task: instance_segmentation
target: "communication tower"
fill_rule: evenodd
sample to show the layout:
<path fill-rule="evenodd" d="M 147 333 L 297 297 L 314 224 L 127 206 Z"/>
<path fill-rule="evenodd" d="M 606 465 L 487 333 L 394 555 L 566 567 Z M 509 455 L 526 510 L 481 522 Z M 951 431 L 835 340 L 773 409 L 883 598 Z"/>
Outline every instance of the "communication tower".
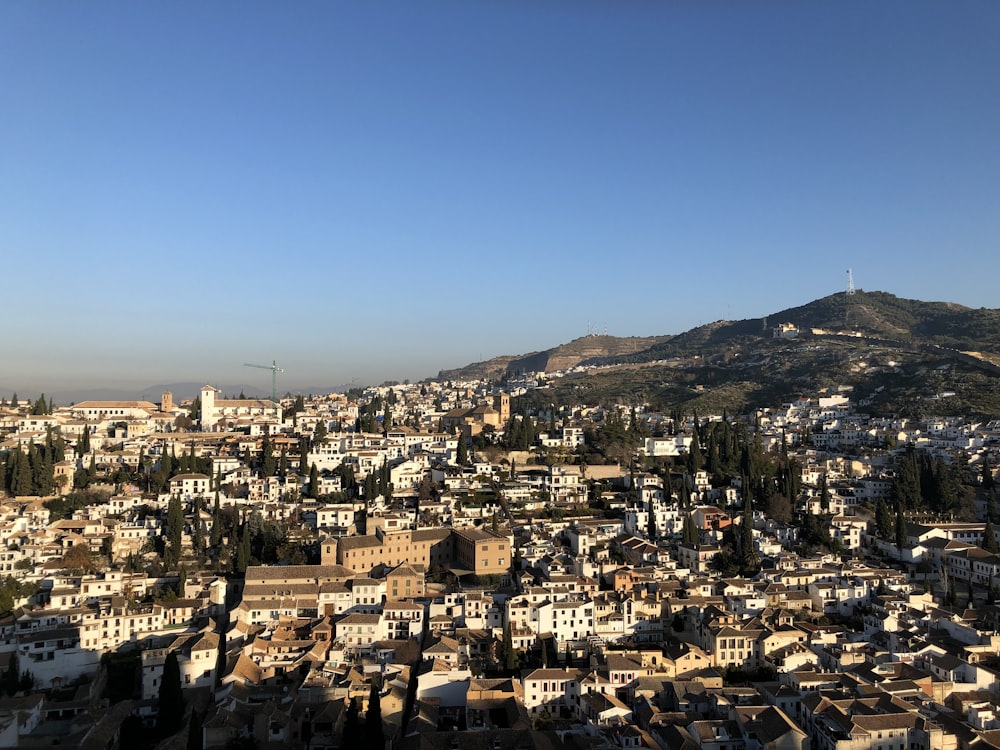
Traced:
<path fill-rule="evenodd" d="M 855 293 L 852 270 L 848 268 L 847 273 L 847 286 L 845 294 L 845 308 L 844 323 L 845 329 L 850 329 L 850 315 L 852 304 L 852 299 Z"/>

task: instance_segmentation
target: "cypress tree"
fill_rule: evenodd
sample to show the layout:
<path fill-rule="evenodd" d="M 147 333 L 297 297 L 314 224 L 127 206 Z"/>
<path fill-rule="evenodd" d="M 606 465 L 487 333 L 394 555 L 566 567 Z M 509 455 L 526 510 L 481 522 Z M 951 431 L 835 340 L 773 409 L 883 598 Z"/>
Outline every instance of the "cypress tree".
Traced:
<path fill-rule="evenodd" d="M 821 508 L 824 513 L 828 512 L 830 508 L 830 502 L 831 496 L 828 487 L 826 474 L 821 474 L 819 490 L 820 488 L 820 504 Z"/>
<path fill-rule="evenodd" d="M 181 554 L 183 537 L 184 516 L 180 496 L 172 495 L 168 501 L 167 520 L 167 546 L 164 563 L 168 569 L 173 568 L 179 562 Z"/>
<path fill-rule="evenodd" d="M 882 539 L 887 540 L 891 537 L 893 525 L 888 505 L 884 498 L 880 498 L 876 504 L 875 515 L 876 535 Z"/>
<path fill-rule="evenodd" d="M 34 403 L 31 409 L 31 415 L 45 415 L 47 412 L 47 403 L 43 392 Z"/>
<path fill-rule="evenodd" d="M 4 690 L 8 696 L 12 696 L 18 691 L 20 679 L 18 652 L 14 650 L 11 654 L 7 669 L 3 674 L 1 682 Z"/>
<path fill-rule="evenodd" d="M 209 543 L 212 548 L 217 548 L 221 542 L 222 534 L 222 527 L 220 503 L 219 491 L 217 487 L 215 494 L 212 518 L 212 528 L 210 534 Z"/>
<path fill-rule="evenodd" d="M 11 468 L 10 493 L 16 497 L 19 496 L 30 495 L 32 492 L 32 480 L 31 469 L 27 457 L 19 448 L 11 452 L 11 461 L 13 461 Z"/>
<path fill-rule="evenodd" d="M 697 427 L 693 432 L 692 440 L 688 455 L 687 462 L 688 470 L 693 474 L 702 469 L 704 464 L 703 456 L 698 435 Z"/>
<path fill-rule="evenodd" d="M 204 718 L 197 712 L 193 710 L 189 723 L 186 750 L 204 750 L 203 723 Z"/>
<path fill-rule="evenodd" d="M 174 468 L 171 456 L 166 451 L 165 447 L 161 452 L 160 461 L 160 471 L 167 479 L 171 476 Z"/>
<path fill-rule="evenodd" d="M 1000 546 L 997 541 L 991 515 L 988 518 L 984 531 L 982 547 L 985 551 L 995 553 L 1000 551 Z"/>
<path fill-rule="evenodd" d="M 893 480 L 892 489 L 893 498 L 898 507 L 913 509 L 918 507 L 921 499 L 920 471 L 915 449 L 912 445 L 907 447 L 906 453 L 898 466 Z"/>
<path fill-rule="evenodd" d="M 317 466 L 315 463 L 311 465 L 309 472 L 309 479 L 308 483 L 309 489 L 309 497 L 315 499 L 319 497 L 319 475 Z"/>
<path fill-rule="evenodd" d="M 265 434 L 262 443 L 262 450 L 261 473 L 262 477 L 269 477 L 274 476 L 277 466 L 273 453 L 273 447 L 268 434 Z"/>
<path fill-rule="evenodd" d="M 503 635 L 503 642 L 502 646 L 504 665 L 509 674 L 513 674 L 519 667 L 519 656 L 517 650 L 513 647 L 511 626 L 509 620 L 504 624 Z"/>
<path fill-rule="evenodd" d="M 177 732 L 180 728 L 183 720 L 184 710 L 184 698 L 181 685 L 181 678 L 178 660 L 175 652 L 171 651 L 165 659 L 158 696 L 157 733 L 162 737 L 167 737 Z"/>
<path fill-rule="evenodd" d="M 748 504 L 744 513 L 741 525 L 740 534 L 741 560 L 742 574 L 749 576 L 756 574 L 758 568 L 760 563 L 760 559 L 757 553 L 753 538 L 752 527 L 752 521 L 753 513 L 752 506 Z"/>
<path fill-rule="evenodd" d="M 344 727 L 342 738 L 342 747 L 347 748 L 353 748 L 358 743 L 362 742 L 363 738 L 359 718 L 359 709 L 356 697 L 351 697 L 346 710 Z"/>
<path fill-rule="evenodd" d="M 458 444 L 456 458 L 456 463 L 461 466 L 465 466 L 469 465 L 469 460 L 468 451 L 464 435 L 460 433 L 458 439 Z"/>
<path fill-rule="evenodd" d="M 692 545 L 697 545 L 699 541 L 700 535 L 692 515 L 688 514 L 684 519 L 683 532 L 683 542 Z"/>
<path fill-rule="evenodd" d="M 239 575 L 244 575 L 250 561 L 251 548 L 250 533 L 248 524 L 244 521 L 240 526 L 239 535 L 239 539 L 234 560 L 234 572 Z"/>
<path fill-rule="evenodd" d="M 370 691 L 365 724 L 365 744 L 372 750 L 383 750 L 385 745 L 385 739 L 380 702 L 380 696 L 378 680 L 373 678 Z"/>
<path fill-rule="evenodd" d="M 536 435 L 534 424 L 527 412 L 526 408 L 523 417 L 524 425 L 524 429 L 522 432 L 522 450 L 527 450 L 534 444 Z"/>

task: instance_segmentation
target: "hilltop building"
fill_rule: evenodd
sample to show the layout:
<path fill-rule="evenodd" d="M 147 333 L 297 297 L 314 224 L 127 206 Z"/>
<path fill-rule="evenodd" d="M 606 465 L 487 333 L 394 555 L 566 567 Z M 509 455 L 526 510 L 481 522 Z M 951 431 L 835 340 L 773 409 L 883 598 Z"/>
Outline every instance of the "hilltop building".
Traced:
<path fill-rule="evenodd" d="M 504 391 L 494 395 L 493 405 L 482 404 L 471 408 L 460 408 L 449 411 L 442 418 L 442 423 L 445 430 L 456 429 L 469 438 L 481 433 L 486 426 L 490 426 L 497 430 L 502 430 L 510 418 L 510 395 Z"/>
<path fill-rule="evenodd" d="M 221 391 L 207 384 L 200 391 L 201 408 L 200 425 L 203 431 L 211 430 L 227 423 L 234 422 L 242 418 L 252 418 L 281 421 L 281 410 L 280 405 L 268 399 L 224 399 L 217 396 Z"/>

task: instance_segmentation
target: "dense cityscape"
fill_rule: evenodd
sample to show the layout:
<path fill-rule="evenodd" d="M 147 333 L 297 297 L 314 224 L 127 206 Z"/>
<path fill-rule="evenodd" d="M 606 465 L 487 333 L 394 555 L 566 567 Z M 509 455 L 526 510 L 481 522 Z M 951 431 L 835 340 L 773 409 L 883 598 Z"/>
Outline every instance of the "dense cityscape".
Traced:
<path fill-rule="evenodd" d="M 701 0 L 360 1 L 54 2 L 0 1 L 0 204 L 4 330 L 0 345 L 0 749 L 190 750 L 1000 750 L 1000 179 L 1000 4 L 995 0 L 877 2 Z"/>
<path fill-rule="evenodd" d="M 0 746 L 340 748 L 361 741 L 391 748 L 624 748 L 890 750 L 989 747 L 1000 740 L 996 695 L 1000 665 L 1000 558 L 994 525 L 1000 422 L 872 417 L 844 388 L 740 415 L 660 413 L 643 404 L 539 406 L 555 373 L 530 373 L 504 379 L 386 384 L 335 394 L 252 399 L 206 386 L 189 401 L 85 401 L 62 407 L 45 398 L 4 397 L 1 407 L 3 502 Z"/>

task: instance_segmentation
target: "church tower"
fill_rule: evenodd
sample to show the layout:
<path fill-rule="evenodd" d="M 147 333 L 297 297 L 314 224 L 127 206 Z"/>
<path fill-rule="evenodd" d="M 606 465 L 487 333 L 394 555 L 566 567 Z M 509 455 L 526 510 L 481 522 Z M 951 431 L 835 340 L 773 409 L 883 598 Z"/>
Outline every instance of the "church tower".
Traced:
<path fill-rule="evenodd" d="M 501 391 L 494 398 L 494 410 L 499 413 L 500 423 L 501 427 L 505 426 L 510 417 L 510 396 L 508 393 Z"/>
<path fill-rule="evenodd" d="M 215 396 L 218 390 L 208 384 L 201 389 L 200 394 L 201 405 L 200 426 L 203 431 L 207 431 L 214 426 L 216 421 L 215 408 Z"/>

